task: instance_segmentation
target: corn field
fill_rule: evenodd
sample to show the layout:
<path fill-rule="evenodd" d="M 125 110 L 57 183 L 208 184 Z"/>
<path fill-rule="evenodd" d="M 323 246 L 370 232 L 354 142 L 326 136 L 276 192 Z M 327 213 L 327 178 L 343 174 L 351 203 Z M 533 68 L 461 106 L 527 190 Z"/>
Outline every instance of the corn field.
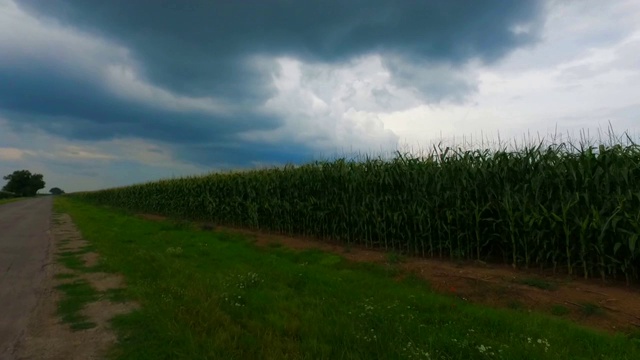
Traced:
<path fill-rule="evenodd" d="M 344 243 L 395 251 L 418 256 L 502 262 L 518 267 L 550 269 L 576 276 L 624 279 L 628 282 L 637 281 L 640 267 L 640 248 L 637 243 L 640 232 L 640 147 L 635 144 L 581 147 L 539 144 L 516 151 L 498 150 L 466 150 L 436 147 L 427 155 L 413 156 L 398 154 L 394 159 L 376 159 L 320 161 L 305 165 L 168 180 L 74 195 L 89 201 L 142 212 L 210 222 L 223 225 L 315 237 Z"/>

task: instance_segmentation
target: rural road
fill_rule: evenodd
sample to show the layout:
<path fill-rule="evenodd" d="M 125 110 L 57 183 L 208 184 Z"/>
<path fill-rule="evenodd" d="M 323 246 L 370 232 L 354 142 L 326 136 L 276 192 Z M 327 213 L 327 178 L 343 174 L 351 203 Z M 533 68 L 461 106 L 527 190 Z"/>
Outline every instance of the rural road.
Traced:
<path fill-rule="evenodd" d="M 43 290 L 44 270 L 50 249 L 50 238 L 49 233 L 52 208 L 52 197 L 41 197 L 0 205 L 0 359 L 9 359 L 13 358 L 14 347 L 16 343 L 25 332 L 32 312 L 37 305 L 37 301 Z"/>

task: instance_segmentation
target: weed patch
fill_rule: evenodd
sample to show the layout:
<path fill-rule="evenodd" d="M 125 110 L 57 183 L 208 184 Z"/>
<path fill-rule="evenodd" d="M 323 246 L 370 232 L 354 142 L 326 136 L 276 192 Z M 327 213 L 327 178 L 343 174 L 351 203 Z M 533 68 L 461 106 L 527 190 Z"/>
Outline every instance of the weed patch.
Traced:
<path fill-rule="evenodd" d="M 581 313 L 585 316 L 603 315 L 605 313 L 604 312 L 601 307 L 595 304 L 589 303 L 583 303 L 581 309 Z"/>
<path fill-rule="evenodd" d="M 524 278 L 526 279 L 522 279 L 515 281 L 518 283 L 545 290 L 553 290 L 558 289 L 556 285 L 550 282 L 543 280 L 535 278 Z"/>
<path fill-rule="evenodd" d="M 402 255 L 394 251 L 391 252 L 387 254 L 387 259 L 388 263 L 393 264 L 397 264 L 401 263 L 405 261 L 405 256 Z"/>
<path fill-rule="evenodd" d="M 57 273 L 59 274 L 55 274 L 54 277 L 56 279 L 64 280 L 65 279 L 72 279 L 77 277 L 78 276 L 72 273 Z"/>
<path fill-rule="evenodd" d="M 551 309 L 551 314 L 555 315 L 556 316 L 564 316 L 568 314 L 570 312 L 568 308 L 564 306 L 560 305 L 554 305 Z"/>
<path fill-rule="evenodd" d="M 58 261 L 67 268 L 71 270 L 78 271 L 87 271 L 84 263 L 80 257 L 80 255 L 74 252 L 71 252 L 66 254 L 62 254 L 58 257 Z"/>
<path fill-rule="evenodd" d="M 86 304 L 98 300 L 98 293 L 85 281 L 79 280 L 71 283 L 63 284 L 56 287 L 59 290 L 65 295 L 58 304 L 58 314 L 64 322 L 69 324 L 73 330 L 80 330 L 95 327 L 96 323 L 89 321 L 88 317 L 80 313 Z"/>

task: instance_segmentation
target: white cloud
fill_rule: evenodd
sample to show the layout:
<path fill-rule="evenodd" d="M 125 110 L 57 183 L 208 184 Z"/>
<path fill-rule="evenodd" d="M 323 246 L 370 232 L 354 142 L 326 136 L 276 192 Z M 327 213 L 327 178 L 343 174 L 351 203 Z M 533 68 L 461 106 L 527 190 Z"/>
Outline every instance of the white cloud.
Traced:
<path fill-rule="evenodd" d="M 52 154 L 44 157 L 55 158 L 67 158 L 81 160 L 113 160 L 117 158 L 112 155 L 104 153 L 100 153 L 91 147 L 86 147 L 74 145 L 68 145 L 63 147 L 59 150 Z"/>
<path fill-rule="evenodd" d="M 26 155 L 31 155 L 34 153 L 29 151 L 17 148 L 1 148 L 0 146 L 0 160 L 9 161 L 13 161 L 22 160 L 25 156 Z"/>
<path fill-rule="evenodd" d="M 322 64 L 308 64 L 293 58 L 276 58 L 280 68 L 279 72 L 273 74 L 273 83 L 278 93 L 265 102 L 262 111 L 278 116 L 284 120 L 284 125 L 277 129 L 268 131 L 247 131 L 240 135 L 242 140 L 275 143 L 286 141 L 302 144 L 318 152 L 324 153 L 389 150 L 397 145 L 397 136 L 385 128 L 377 113 L 386 108 L 402 108 L 418 103 L 413 98 L 410 91 L 396 87 L 389 82 L 390 74 L 382 65 L 379 56 L 368 56 L 337 66 Z"/>
<path fill-rule="evenodd" d="M 583 129 L 595 133 L 611 123 L 616 131 L 638 132 L 640 128 L 639 108 L 640 74 L 640 2 L 622 1 L 614 3 L 596 1 L 578 2 L 550 1 L 547 6 L 549 14 L 541 42 L 518 50 L 495 65 L 487 66 L 474 62 L 456 68 L 443 64 L 425 64 L 419 66 L 389 55 L 370 55 L 339 65 L 307 63 L 291 58 L 279 58 L 280 71 L 272 76 L 277 95 L 265 102 L 264 109 L 285 119 L 285 126 L 273 131 L 249 131 L 242 134 L 242 139 L 275 143 L 292 139 L 310 146 L 317 151 L 347 150 L 384 151 L 398 147 L 426 147 L 442 139 L 461 138 L 482 140 L 520 138 L 526 134 L 545 136 L 555 131 L 576 133 Z M 527 32 L 526 23 L 512 31 Z"/>
<path fill-rule="evenodd" d="M 76 191 L 93 190 L 164 178 L 204 173 L 207 169 L 176 159 L 173 155 L 169 144 L 154 143 L 134 138 L 94 142 L 73 141 L 50 135 L 41 130 L 33 129 L 29 132 L 16 133 L 7 125 L 6 121 L 0 118 L 0 144 L 9 145 L 0 149 L 0 177 L 19 169 L 28 169 L 33 172 L 43 174 L 48 187 L 57 186 L 67 191 Z"/>
<path fill-rule="evenodd" d="M 158 108 L 180 112 L 201 112 L 213 114 L 229 114 L 232 110 L 231 105 L 209 97 L 194 98 L 177 94 L 145 81 L 140 75 L 140 67 L 133 58 L 129 49 L 105 39 L 64 26 L 54 20 L 46 18 L 37 18 L 23 11 L 12 0 L 0 0 L 0 65 L 0 70 L 4 67 L 13 71 L 24 66 L 33 66 L 34 61 L 46 60 L 46 65 L 50 70 L 63 72 L 69 76 L 81 76 L 105 87 L 116 96 L 134 102 L 151 105 Z"/>
<path fill-rule="evenodd" d="M 25 60 L 39 60 L 46 59 L 47 63 L 56 67 L 64 69 L 72 74 L 91 74 L 103 68 L 106 64 L 131 62 L 127 49 L 102 39 L 75 31 L 49 19 L 37 18 L 23 11 L 12 0 L 0 0 L 0 53 L 4 54 L 0 58 L 0 67 L 11 65 L 11 69 L 19 69 L 23 66 L 32 66 L 32 62 Z"/>
<path fill-rule="evenodd" d="M 192 165 L 186 165 L 182 162 L 174 157 L 170 149 L 170 144 L 154 143 L 140 139 L 130 138 L 122 138 L 101 142 L 96 145 L 105 150 L 109 149 L 114 154 L 119 158 L 150 166 L 165 167 L 174 167 L 178 168 L 182 166 L 190 167 Z"/>
<path fill-rule="evenodd" d="M 434 105 L 423 105 L 381 116 L 385 126 L 411 145 L 427 146 L 441 136 L 447 138 L 467 136 L 479 138 L 481 132 L 486 137 L 518 138 L 527 133 L 546 135 L 558 128 L 562 132 L 578 133 L 582 129 L 594 134 L 600 129 L 606 129 L 610 122 L 616 132 L 629 131 L 637 134 L 640 129 L 640 101 L 637 96 L 640 92 L 640 3 L 633 1 L 607 2 L 580 2 L 565 2 L 550 3 L 551 14 L 545 28 L 544 41 L 534 46 L 518 50 L 495 66 L 478 66 L 478 92 L 466 103 Z"/>
<path fill-rule="evenodd" d="M 135 69 L 130 65 L 116 64 L 118 65 L 108 65 L 104 71 L 104 81 L 109 90 L 117 96 L 127 100 L 134 100 L 138 102 L 148 104 L 168 110 L 184 112 L 193 111 L 203 112 L 213 114 L 229 114 L 231 109 L 230 105 L 209 97 L 194 98 L 179 95 L 141 80 Z"/>
<path fill-rule="evenodd" d="M 640 10 L 638 3 L 622 2 L 608 7 L 594 3 L 595 9 L 580 3 L 550 2 L 549 7 L 552 13 L 547 22 L 543 42 L 517 51 L 497 64 L 488 67 L 474 61 L 458 68 L 440 64 L 411 65 L 392 56 L 370 55 L 339 65 L 307 63 L 291 58 L 277 58 L 281 70 L 273 75 L 273 83 L 278 93 L 264 104 L 264 110 L 286 119 L 283 127 L 272 131 L 249 131 L 242 134 L 242 140 L 276 142 L 292 140 L 308 145 L 317 151 L 354 150 L 378 152 L 405 146 L 427 147 L 441 139 L 469 139 L 520 138 L 526 133 L 545 136 L 557 130 L 576 133 L 583 129 L 595 132 L 612 124 L 615 130 L 637 132 L 640 122 L 633 122 L 634 110 L 640 106 L 637 96 L 640 90 L 640 26 L 633 22 Z M 615 25 L 598 18 L 598 11 L 620 17 L 620 23 Z M 566 24 L 567 17 L 573 19 L 573 23 Z"/>
<path fill-rule="evenodd" d="M 411 92 L 412 97 L 419 99 L 421 103 L 433 104 L 438 103 L 462 103 L 477 90 L 477 72 L 478 60 L 473 60 L 463 65 L 454 65 L 444 62 L 435 62 L 424 60 L 411 59 L 411 61 L 392 55 L 385 55 L 381 58 L 385 68 L 390 70 L 390 83 Z"/>

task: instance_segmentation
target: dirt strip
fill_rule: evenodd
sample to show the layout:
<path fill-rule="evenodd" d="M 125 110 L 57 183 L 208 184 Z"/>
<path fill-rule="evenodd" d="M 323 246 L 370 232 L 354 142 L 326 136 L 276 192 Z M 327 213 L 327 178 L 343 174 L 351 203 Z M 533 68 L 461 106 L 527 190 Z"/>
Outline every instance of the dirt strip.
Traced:
<path fill-rule="evenodd" d="M 117 343 L 117 338 L 110 325 L 109 321 L 115 316 L 127 313 L 137 308 L 137 304 L 130 302 L 112 302 L 104 299 L 103 292 L 112 289 L 124 288 L 123 278 L 116 274 L 90 271 L 90 268 L 99 263 L 98 254 L 86 251 L 82 256 L 85 271 L 73 270 L 66 267 L 59 262 L 60 252 L 83 251 L 88 245 L 67 214 L 54 214 L 52 221 L 52 233 L 54 250 L 48 260 L 45 283 L 45 294 L 40 299 L 29 324 L 26 336 L 18 343 L 15 354 L 15 359 L 52 360 L 71 360 L 102 359 L 111 346 Z M 95 323 L 92 328 L 73 330 L 71 324 L 63 322 L 57 311 L 57 305 L 66 295 L 55 287 L 64 284 L 70 284 L 83 279 L 98 292 L 98 300 L 85 305 L 79 314 L 86 316 L 88 322 Z M 59 279 L 54 276 L 66 273 L 69 278 Z"/>

